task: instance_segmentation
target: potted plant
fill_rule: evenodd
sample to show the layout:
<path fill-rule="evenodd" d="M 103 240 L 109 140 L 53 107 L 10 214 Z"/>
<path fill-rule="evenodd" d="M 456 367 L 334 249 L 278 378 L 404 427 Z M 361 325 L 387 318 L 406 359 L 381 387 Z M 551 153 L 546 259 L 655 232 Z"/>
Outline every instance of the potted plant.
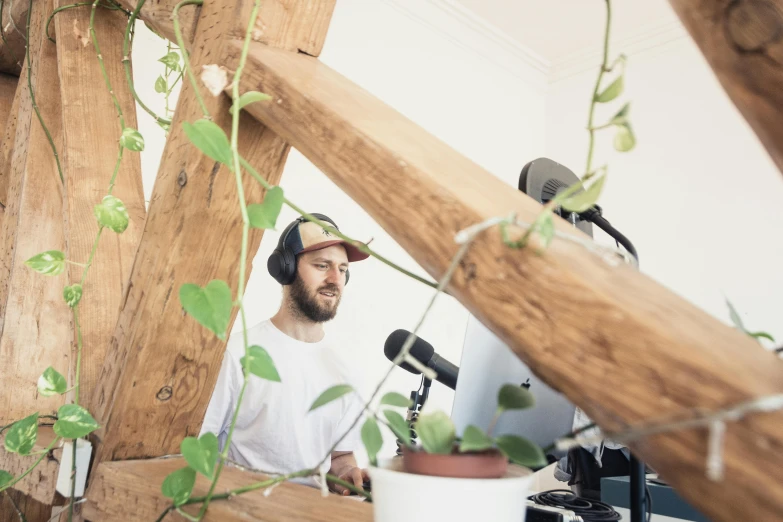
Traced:
<path fill-rule="evenodd" d="M 512 434 L 494 435 L 493 431 L 498 419 L 505 411 L 525 409 L 534 405 L 534 398 L 526 388 L 508 384 L 499 390 L 496 412 L 486 432 L 476 426 L 468 426 L 459 437 L 451 419 L 442 411 L 422 413 L 410 427 L 399 413 L 389 408 L 383 410 L 383 420 L 377 413 L 367 419 L 362 429 L 362 437 L 371 462 L 369 473 L 371 477 L 375 522 L 403 521 L 412 522 L 439 520 L 483 520 L 524 522 L 528 490 L 534 469 L 547 464 L 543 451 L 529 440 Z M 387 425 L 403 445 L 402 455 L 379 463 L 376 458 L 382 444 L 382 435 L 375 420 Z M 394 393 L 385 395 L 380 405 L 399 406 L 407 405 L 407 398 Z M 416 433 L 418 442 L 411 437 L 411 427 Z"/>

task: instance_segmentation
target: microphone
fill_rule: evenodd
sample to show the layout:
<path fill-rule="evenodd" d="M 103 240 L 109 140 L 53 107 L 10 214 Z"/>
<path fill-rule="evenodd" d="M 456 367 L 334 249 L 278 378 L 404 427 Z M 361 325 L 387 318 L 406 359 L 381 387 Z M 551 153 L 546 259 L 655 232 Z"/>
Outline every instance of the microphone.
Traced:
<path fill-rule="evenodd" d="M 416 336 L 414 342 L 409 351 L 410 355 L 427 367 L 435 371 L 438 376 L 434 379 L 455 391 L 457 383 L 459 368 L 455 365 L 437 354 L 431 344 Z M 401 351 L 404 344 L 411 333 L 401 328 L 389 334 L 384 346 L 384 353 L 388 360 L 393 361 Z M 400 362 L 399 366 L 409 372 L 417 375 L 422 373 L 406 362 Z"/>

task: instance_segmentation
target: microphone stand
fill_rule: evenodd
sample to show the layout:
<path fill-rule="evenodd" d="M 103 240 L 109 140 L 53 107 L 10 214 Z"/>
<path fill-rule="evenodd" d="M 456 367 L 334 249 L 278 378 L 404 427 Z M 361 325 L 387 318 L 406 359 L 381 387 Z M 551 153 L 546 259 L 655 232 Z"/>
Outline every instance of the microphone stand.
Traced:
<path fill-rule="evenodd" d="M 422 383 L 418 389 L 411 392 L 410 397 L 412 404 L 408 409 L 407 416 L 407 421 L 410 427 L 411 442 L 416 443 L 416 433 L 412 425 L 416 420 L 428 397 L 432 380 L 426 377 L 423 377 Z M 399 437 L 397 440 L 397 450 L 396 454 L 401 457 L 402 451 L 403 444 Z"/>

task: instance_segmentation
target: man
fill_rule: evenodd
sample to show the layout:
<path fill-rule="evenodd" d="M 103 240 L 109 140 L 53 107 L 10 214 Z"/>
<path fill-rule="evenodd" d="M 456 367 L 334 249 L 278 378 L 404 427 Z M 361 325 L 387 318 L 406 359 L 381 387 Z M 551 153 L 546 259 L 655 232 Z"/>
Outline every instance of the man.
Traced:
<path fill-rule="evenodd" d="M 349 263 L 365 259 L 369 256 L 329 233 L 316 223 L 300 218 L 290 224 L 282 233 L 277 248 L 268 260 L 268 271 L 283 287 L 282 303 L 276 315 L 247 330 L 248 346 L 258 345 L 269 353 L 280 376 L 280 383 L 250 375 L 228 454 L 230 459 L 250 468 L 273 473 L 288 473 L 316 467 L 334 445 L 334 449 L 319 469 L 359 487 L 368 479 L 367 471 L 358 467 L 353 452 L 361 442 L 356 427 L 338 444 L 363 409 L 356 394 L 348 394 L 313 411 L 308 410 L 323 391 L 337 384 L 349 384 L 346 370 L 332 351 L 322 324 L 334 318 L 349 276 Z M 230 339 L 201 431 L 217 434 L 222 452 L 243 381 L 241 358 L 245 356 L 243 334 Z M 349 489 L 331 482 L 330 488 L 339 494 L 350 495 Z M 338 227 L 331 219 L 320 214 L 313 214 L 325 224 Z M 299 481 L 311 485 L 321 485 L 318 476 Z"/>

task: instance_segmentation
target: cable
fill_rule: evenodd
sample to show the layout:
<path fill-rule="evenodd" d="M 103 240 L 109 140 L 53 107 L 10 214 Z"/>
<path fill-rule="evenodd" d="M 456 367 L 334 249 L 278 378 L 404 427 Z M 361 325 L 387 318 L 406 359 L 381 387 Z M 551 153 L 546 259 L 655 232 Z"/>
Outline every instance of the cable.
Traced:
<path fill-rule="evenodd" d="M 527 498 L 537 504 L 565 509 L 572 511 L 577 515 L 585 522 L 613 522 L 622 520 L 621 515 L 609 504 L 602 502 L 579 497 L 570 490 L 564 489 L 558 489 L 556 490 L 551 490 L 532 495 Z"/>
<path fill-rule="evenodd" d="M 580 219 L 591 222 L 600 228 L 619 243 L 638 261 L 638 254 L 635 248 L 629 239 L 612 226 L 611 223 L 602 216 L 602 208 L 598 205 L 594 205 L 594 206 L 579 214 Z"/>

